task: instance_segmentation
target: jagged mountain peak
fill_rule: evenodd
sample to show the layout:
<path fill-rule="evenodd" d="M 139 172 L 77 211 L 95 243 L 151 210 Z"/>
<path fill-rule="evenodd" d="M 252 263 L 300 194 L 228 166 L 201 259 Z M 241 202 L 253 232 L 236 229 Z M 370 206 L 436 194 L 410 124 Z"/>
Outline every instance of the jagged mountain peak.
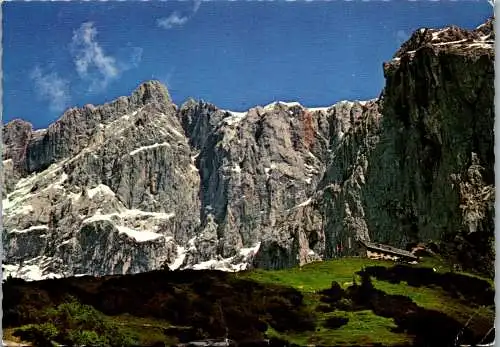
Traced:
<path fill-rule="evenodd" d="M 166 86 L 157 80 L 152 80 L 141 83 L 131 95 L 130 100 L 134 103 L 138 105 L 145 105 L 149 103 L 168 104 L 172 102 L 170 95 Z"/>
<path fill-rule="evenodd" d="M 492 17 L 484 23 L 473 30 L 468 30 L 452 25 L 445 28 L 436 29 L 428 28 L 421 28 L 415 31 L 407 41 L 403 43 L 393 57 L 393 59 L 399 59 L 403 56 L 413 54 L 418 50 L 424 47 L 428 47 L 441 50 L 446 50 L 459 48 L 463 51 L 469 50 L 473 52 L 473 48 L 493 49 L 494 35 L 493 26 L 494 18 Z"/>
<path fill-rule="evenodd" d="M 168 265 L 171 269 L 212 268 L 235 271 L 254 265 L 270 268 L 279 268 L 355 253 L 357 239 L 371 240 L 403 247 L 409 242 L 440 238 L 445 234 L 465 230 L 490 230 L 492 218 L 491 212 L 493 133 L 493 53 L 488 23 L 471 34 L 455 27 L 418 31 L 404 45 L 390 64 L 395 73 L 387 74 L 383 100 L 341 101 L 329 107 L 309 108 L 294 102 L 277 102 L 240 112 L 221 109 L 211 103 L 189 99 L 178 109 L 172 102 L 165 86 L 156 80 L 143 83 L 128 97 L 121 97 L 105 105 L 71 109 L 45 130 L 32 131 L 30 124 L 17 121 L 4 127 L 4 190 L 7 194 L 3 202 L 5 274 L 34 279 L 87 273 L 97 275 L 142 272 Z"/>

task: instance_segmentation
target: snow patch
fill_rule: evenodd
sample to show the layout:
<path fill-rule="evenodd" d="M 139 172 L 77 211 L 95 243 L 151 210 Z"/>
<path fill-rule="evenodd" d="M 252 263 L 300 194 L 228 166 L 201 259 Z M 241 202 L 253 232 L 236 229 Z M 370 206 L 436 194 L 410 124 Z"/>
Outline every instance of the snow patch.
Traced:
<path fill-rule="evenodd" d="M 197 171 L 199 171 L 197 167 L 195 165 L 191 164 L 189 166 L 191 171 L 199 172 Z"/>
<path fill-rule="evenodd" d="M 103 184 L 100 184 L 94 188 L 88 190 L 87 192 L 89 196 L 90 199 L 92 199 L 97 195 L 108 196 L 113 197 L 116 195 L 115 194 L 108 186 Z"/>
<path fill-rule="evenodd" d="M 63 172 L 60 178 L 55 182 L 51 184 L 46 188 L 43 190 L 53 188 L 59 189 L 63 189 L 65 188 L 61 185 L 68 179 L 68 175 L 64 172 Z"/>
<path fill-rule="evenodd" d="M 486 26 L 487 24 L 488 23 L 484 23 L 476 27 L 476 31 L 478 29 L 482 29 L 481 28 Z"/>
<path fill-rule="evenodd" d="M 346 100 L 342 100 L 335 104 L 336 105 L 344 105 L 351 106 L 355 103 L 352 101 Z"/>
<path fill-rule="evenodd" d="M 288 107 L 298 106 L 302 107 L 302 105 L 300 103 L 296 102 L 291 102 L 275 101 L 277 102 L 273 102 L 263 107 L 265 111 L 266 110 L 270 110 L 273 109 L 278 105 L 282 105 Z"/>
<path fill-rule="evenodd" d="M 481 42 L 475 42 L 473 43 L 468 45 L 467 47 L 469 48 L 473 47 L 488 48 L 493 48 L 493 43 Z"/>
<path fill-rule="evenodd" d="M 168 142 L 164 142 L 162 143 L 157 143 L 150 145 L 140 147 L 130 152 L 129 155 L 132 156 L 142 151 L 143 151 L 160 147 L 170 147 L 170 145 Z"/>
<path fill-rule="evenodd" d="M 303 207 L 308 205 L 311 204 L 312 200 L 312 198 L 310 198 L 305 201 L 297 205 L 296 207 Z"/>
<path fill-rule="evenodd" d="M 188 241 L 188 247 L 189 245 L 188 251 L 196 251 L 196 249 L 197 251 L 195 242 L 197 238 L 196 236 L 194 237 L 189 240 Z"/>
<path fill-rule="evenodd" d="M 25 215 L 30 213 L 34 210 L 32 206 L 30 205 L 19 205 L 23 202 L 29 198 L 31 196 L 20 196 L 13 200 L 11 200 L 8 198 L 2 200 L 2 208 L 4 213 L 8 211 L 9 211 L 9 215 L 13 215 L 12 216 L 20 214 Z"/>
<path fill-rule="evenodd" d="M 183 139 L 185 138 L 185 135 L 181 133 L 174 128 L 173 127 L 169 127 L 168 130 L 175 135 L 180 138 Z"/>
<path fill-rule="evenodd" d="M 173 263 L 168 267 L 172 270 L 176 270 L 180 268 L 184 262 L 184 261 L 186 257 L 186 250 L 184 247 L 178 246 L 177 245 L 176 254 L 177 256 Z"/>
<path fill-rule="evenodd" d="M 112 222 L 112 218 L 110 217 L 117 216 L 116 214 L 114 215 L 108 215 L 96 214 L 92 216 L 83 220 L 82 223 L 85 224 L 101 221 L 107 221 Z"/>
<path fill-rule="evenodd" d="M 157 219 L 168 220 L 175 217 L 175 213 L 150 212 L 134 209 L 128 210 L 122 211 L 124 212 L 109 214 L 101 214 L 99 212 L 90 217 L 85 219 L 82 223 L 89 223 L 97 221 L 101 221 L 105 220 L 107 221 L 111 221 L 115 218 L 126 219 L 128 218 L 135 219 L 142 217 L 151 217 Z"/>
<path fill-rule="evenodd" d="M 228 272 L 235 272 L 242 271 L 248 269 L 251 260 L 253 256 L 257 253 L 260 248 L 260 242 L 253 247 L 245 248 L 240 249 L 239 254 L 235 256 L 223 259 L 216 260 L 212 259 L 207 261 L 201 262 L 190 267 L 191 269 L 196 270 L 216 270 Z M 241 259 L 242 256 L 244 261 L 237 263 L 233 263 L 236 261 Z"/>
<path fill-rule="evenodd" d="M 191 162 L 194 164 L 196 160 L 199 156 L 201 152 L 199 152 L 193 156 L 191 156 Z"/>
<path fill-rule="evenodd" d="M 185 138 L 185 135 L 180 132 L 173 127 L 171 126 L 169 127 L 168 128 L 169 133 L 170 132 L 176 136 L 183 139 Z M 161 113 L 160 116 L 164 117 L 168 117 L 165 114 Z"/>
<path fill-rule="evenodd" d="M 69 194 L 69 198 L 74 202 L 78 201 L 81 197 L 82 195 L 78 193 L 76 193 L 70 192 Z"/>
<path fill-rule="evenodd" d="M 269 179 L 271 177 L 271 173 L 270 172 L 276 168 L 276 166 L 273 162 L 271 165 L 271 167 L 265 167 L 264 170 L 266 177 L 266 179 Z"/>
<path fill-rule="evenodd" d="M 224 111 L 228 113 L 232 116 L 230 116 L 225 118 L 224 117 L 223 122 L 230 126 L 240 122 L 241 121 L 247 116 L 247 112 L 235 112 L 227 110 Z"/>
<path fill-rule="evenodd" d="M 39 230 L 47 230 L 49 229 L 48 226 L 44 225 L 38 225 L 36 226 L 32 226 L 26 229 L 18 230 L 19 229 L 14 229 L 9 232 L 10 233 L 18 233 L 16 234 L 28 233 L 32 231 Z"/>
<path fill-rule="evenodd" d="M 480 40 L 483 41 L 484 41 L 491 37 L 491 33 L 480 37 Z M 494 43 L 494 40 L 492 40 L 491 43 Z"/>
<path fill-rule="evenodd" d="M 234 164 L 231 169 L 231 171 L 237 173 L 241 173 L 241 168 L 238 164 Z"/>
<path fill-rule="evenodd" d="M 142 216 L 147 216 L 159 219 L 167 219 L 167 220 L 172 218 L 175 217 L 175 213 L 150 212 L 134 209 L 130 209 L 132 210 L 127 210 L 118 214 L 121 217 L 134 217 L 134 218 Z"/>
<path fill-rule="evenodd" d="M 155 240 L 159 238 L 163 237 L 163 235 L 149 231 L 138 231 L 127 227 L 121 226 L 116 226 L 120 234 L 124 233 L 125 234 L 129 237 L 134 239 L 138 242 L 145 242 Z"/>
<path fill-rule="evenodd" d="M 311 158 L 317 161 L 317 162 L 321 162 L 320 161 L 311 151 L 308 151 L 307 155 Z"/>
<path fill-rule="evenodd" d="M 438 46 L 442 46 L 456 44 L 462 43 L 467 41 L 467 39 L 464 39 L 460 40 L 447 42 L 437 43 L 436 43 L 432 45 Z"/>
<path fill-rule="evenodd" d="M 73 243 L 76 240 L 72 238 L 67 240 L 66 240 L 58 244 L 57 248 L 59 248 L 59 247 L 64 245 Z"/>
<path fill-rule="evenodd" d="M 331 108 L 329 107 L 315 107 L 313 108 L 307 108 L 308 111 L 313 112 L 326 112 Z"/>
<path fill-rule="evenodd" d="M 31 259 L 26 263 L 24 265 L 2 264 L 3 272 L 3 280 L 6 280 L 9 275 L 16 278 L 21 278 L 27 281 L 38 281 L 46 279 L 55 278 L 62 278 L 62 275 L 50 272 L 46 272 L 44 270 L 49 263 L 52 258 L 43 256 Z"/>
<path fill-rule="evenodd" d="M 439 35 L 449 30 L 449 28 L 444 29 L 440 30 L 439 30 L 432 33 L 432 37 L 431 41 L 433 41 L 439 38 Z"/>
<path fill-rule="evenodd" d="M 217 270 L 221 269 L 226 268 L 225 266 L 221 264 L 216 260 L 209 260 L 193 265 L 192 268 L 194 270 L 211 270 L 209 269 Z"/>
<path fill-rule="evenodd" d="M 254 247 L 240 249 L 240 255 L 245 256 L 243 257 L 247 258 L 250 256 L 257 254 L 258 250 L 259 251 L 261 244 L 259 241 Z"/>
<path fill-rule="evenodd" d="M 289 107 L 299 106 L 302 107 L 302 105 L 298 102 L 286 102 L 278 101 L 278 105 L 279 104 Z"/>

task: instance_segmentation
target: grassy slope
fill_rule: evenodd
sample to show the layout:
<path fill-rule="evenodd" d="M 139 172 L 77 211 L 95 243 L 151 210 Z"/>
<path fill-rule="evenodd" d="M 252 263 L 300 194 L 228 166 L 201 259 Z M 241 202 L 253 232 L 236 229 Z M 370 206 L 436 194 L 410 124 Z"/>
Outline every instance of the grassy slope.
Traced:
<path fill-rule="evenodd" d="M 410 344 L 413 337 L 404 333 L 397 333 L 392 330 L 396 327 L 393 319 L 378 316 L 369 310 L 355 311 L 338 311 L 324 313 L 315 310 L 320 303 L 319 291 L 330 287 L 333 280 L 337 282 L 346 289 L 354 281 L 359 282 L 359 276 L 353 274 L 367 266 L 380 266 L 391 267 L 395 263 L 384 261 L 378 261 L 361 258 L 344 258 L 342 259 L 313 263 L 297 268 L 273 271 L 257 270 L 232 274 L 237 279 L 245 279 L 264 284 L 276 284 L 294 288 L 300 291 L 304 296 L 304 301 L 308 310 L 316 315 L 316 331 L 300 333 L 295 332 L 279 333 L 270 327 L 266 335 L 283 338 L 300 345 L 314 344 L 321 345 L 368 345 L 376 343 L 388 346 L 393 345 Z M 441 288 L 433 286 L 427 287 L 413 287 L 404 282 L 394 283 L 373 279 L 375 287 L 389 294 L 401 294 L 409 297 L 419 306 L 440 311 L 465 324 L 471 315 L 475 314 L 475 320 L 493 321 L 494 313 L 491 308 L 485 308 L 479 309 L 471 307 L 464 298 L 453 298 Z M 176 338 L 165 336 L 164 329 L 171 326 L 169 322 L 157 319 L 135 317 L 128 315 L 109 317 L 113 322 L 125 327 L 136 333 L 144 344 L 160 341 L 164 341 L 168 345 L 175 343 Z M 333 316 L 349 317 L 349 323 L 337 329 L 330 329 L 323 326 L 325 320 Z M 440 271 L 446 271 L 445 266 L 435 259 L 429 259 L 416 266 L 420 267 L 425 266 L 435 267 Z M 10 328 L 6 333 L 12 333 Z"/>
<path fill-rule="evenodd" d="M 392 319 L 378 316 L 371 311 L 349 312 L 338 312 L 318 313 L 318 330 L 313 334 L 294 334 L 286 336 L 270 331 L 272 335 L 284 337 L 297 344 L 304 345 L 311 343 L 326 345 L 360 345 L 374 343 L 380 343 L 384 345 L 397 345 L 410 342 L 413 337 L 403 334 L 394 333 L 390 330 L 396 327 Z M 394 262 L 373 260 L 362 258 L 341 258 L 343 259 L 313 263 L 297 268 L 274 271 L 267 271 L 259 270 L 239 274 L 235 276 L 246 277 L 263 283 L 277 283 L 298 289 L 305 295 L 305 299 L 312 311 L 319 305 L 319 297 L 315 292 L 329 287 L 332 281 L 336 281 L 345 288 L 352 284 L 353 280 L 359 281 L 359 277 L 353 274 L 365 267 L 377 265 L 389 267 L 394 265 Z M 418 288 L 409 286 L 404 282 L 394 284 L 383 281 L 373 280 L 375 287 L 389 294 L 397 294 L 407 296 L 413 300 L 419 306 L 440 311 L 452 317 L 465 324 L 470 317 L 475 314 L 475 319 L 494 320 L 494 311 L 490 308 L 479 309 L 470 307 L 464 301 L 450 297 L 445 291 L 436 287 L 422 287 Z M 327 329 L 321 326 L 322 321 L 331 316 L 340 315 L 349 318 L 349 324 L 337 329 Z M 426 258 L 417 267 L 433 267 L 440 271 L 446 271 L 447 267 L 438 258 Z M 493 284 L 492 280 L 487 281 Z M 466 274 L 477 277 L 476 275 Z"/>

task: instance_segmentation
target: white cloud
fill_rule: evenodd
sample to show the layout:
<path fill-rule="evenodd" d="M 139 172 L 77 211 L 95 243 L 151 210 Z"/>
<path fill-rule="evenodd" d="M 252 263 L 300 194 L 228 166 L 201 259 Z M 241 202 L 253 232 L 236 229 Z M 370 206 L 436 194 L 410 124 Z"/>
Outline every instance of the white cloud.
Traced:
<path fill-rule="evenodd" d="M 132 47 L 131 49 L 132 51 L 130 57 L 131 66 L 133 67 L 137 67 L 138 66 L 142 59 L 143 49 L 140 47 Z"/>
<path fill-rule="evenodd" d="M 119 77 L 122 72 L 131 68 L 137 67 L 142 58 L 142 48 L 133 46 L 128 63 L 119 61 L 114 57 L 106 53 L 97 40 L 97 30 L 92 22 L 84 22 L 78 29 L 74 31 L 70 47 L 77 73 L 81 78 L 90 82 L 90 91 L 96 91 L 105 89 L 108 84 Z"/>
<path fill-rule="evenodd" d="M 60 112 L 64 110 L 64 108 L 68 106 L 70 101 L 69 90 L 69 85 L 68 81 L 58 76 L 58 74 L 53 72 L 52 73 L 44 74 L 38 66 L 32 72 L 30 76 L 34 83 L 35 91 L 40 98 L 49 102 L 49 106 L 52 111 Z"/>
<path fill-rule="evenodd" d="M 181 26 L 186 23 L 189 19 L 189 17 L 187 16 L 182 16 L 177 12 L 173 12 L 170 16 L 163 18 L 158 19 L 157 22 L 158 26 L 159 26 L 165 29 L 170 29 L 176 26 Z"/>
<path fill-rule="evenodd" d="M 203 1 L 199 0 L 194 0 L 193 13 L 194 15 L 197 12 L 201 5 L 201 2 Z"/>
<path fill-rule="evenodd" d="M 189 14 L 182 14 L 177 11 L 172 12 L 168 17 L 164 17 L 157 20 L 157 25 L 162 28 L 169 29 L 173 28 L 177 26 L 181 26 L 188 22 L 198 11 L 201 5 L 202 0 L 194 0 L 193 4 L 193 8 L 191 10 Z"/>
<path fill-rule="evenodd" d="M 402 30 L 398 30 L 396 33 L 396 38 L 398 42 L 398 44 L 401 44 L 409 39 L 410 36 L 406 31 Z"/>

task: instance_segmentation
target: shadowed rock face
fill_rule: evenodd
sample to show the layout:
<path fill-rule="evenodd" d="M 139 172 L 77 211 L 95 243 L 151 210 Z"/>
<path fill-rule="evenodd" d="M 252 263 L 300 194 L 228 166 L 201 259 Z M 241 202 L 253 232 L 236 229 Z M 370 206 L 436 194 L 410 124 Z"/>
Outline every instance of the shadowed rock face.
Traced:
<path fill-rule="evenodd" d="M 418 30 L 384 67 L 387 83 L 380 99 L 363 102 L 343 101 L 324 109 L 309 109 L 296 103 L 276 103 L 239 113 L 219 109 L 206 102 L 190 100 L 177 109 L 164 86 L 155 81 L 144 83 L 129 97 L 122 97 L 106 105 L 71 109 L 47 129 L 33 131 L 30 124 L 16 120 L 4 126 L 4 188 L 10 194 L 3 200 L 5 272 L 28 279 L 54 275 L 134 273 L 154 269 L 166 264 L 173 268 L 241 270 L 249 265 L 268 268 L 280 268 L 354 253 L 356 239 L 372 240 L 402 247 L 408 242 L 442 238 L 456 234 L 474 232 L 493 235 L 493 40 L 491 20 L 472 32 L 456 28 Z"/>
<path fill-rule="evenodd" d="M 2 165 L 4 176 L 2 184 L 2 191 L 8 193 L 12 190 L 17 181 L 22 175 L 26 173 L 24 165 L 27 147 L 32 133 L 32 125 L 29 123 L 19 119 L 15 119 L 3 127 L 2 137 L 4 142 L 3 151 L 3 161 Z"/>

